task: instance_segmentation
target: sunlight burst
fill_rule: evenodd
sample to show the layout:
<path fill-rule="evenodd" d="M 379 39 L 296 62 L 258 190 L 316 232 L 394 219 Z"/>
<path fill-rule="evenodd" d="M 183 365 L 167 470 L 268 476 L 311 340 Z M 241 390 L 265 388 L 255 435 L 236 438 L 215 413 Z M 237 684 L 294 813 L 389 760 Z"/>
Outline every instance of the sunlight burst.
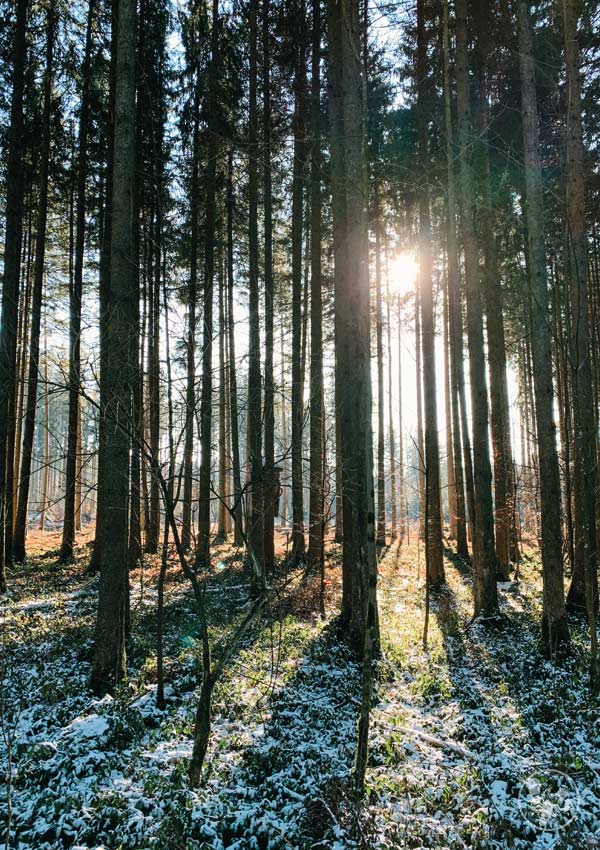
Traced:
<path fill-rule="evenodd" d="M 419 269 L 417 260 L 414 254 L 408 251 L 404 251 L 397 254 L 389 263 L 389 283 L 391 292 L 402 296 L 414 292 L 416 284 Z"/>

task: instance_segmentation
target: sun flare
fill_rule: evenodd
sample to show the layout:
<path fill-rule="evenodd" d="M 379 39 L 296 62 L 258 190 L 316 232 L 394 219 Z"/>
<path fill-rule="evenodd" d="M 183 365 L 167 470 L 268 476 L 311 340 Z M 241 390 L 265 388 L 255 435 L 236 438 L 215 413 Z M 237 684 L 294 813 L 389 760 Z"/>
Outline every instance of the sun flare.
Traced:
<path fill-rule="evenodd" d="M 414 254 L 408 251 L 399 253 L 390 261 L 388 270 L 390 291 L 395 294 L 404 295 L 414 292 L 418 273 L 418 263 Z"/>

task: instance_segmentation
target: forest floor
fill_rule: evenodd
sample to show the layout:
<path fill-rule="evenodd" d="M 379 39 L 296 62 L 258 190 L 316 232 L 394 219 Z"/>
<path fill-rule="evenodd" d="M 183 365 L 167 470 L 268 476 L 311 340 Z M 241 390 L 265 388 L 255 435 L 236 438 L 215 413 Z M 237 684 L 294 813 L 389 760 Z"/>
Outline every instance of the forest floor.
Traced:
<path fill-rule="evenodd" d="M 135 848 L 139 850 L 270 850 L 343 850 L 347 848 L 550 848 L 579 850 L 600 846 L 600 710 L 588 687 L 585 623 L 574 620 L 572 654 L 555 668 L 539 657 L 537 642 L 541 592 L 538 560 L 533 554 L 520 566 L 520 580 L 499 586 L 504 622 L 495 628 L 471 621 L 472 589 L 468 566 L 452 556 L 446 558 L 447 588 L 432 597 L 428 649 L 422 643 L 424 605 L 423 556 L 417 545 L 391 546 L 381 555 L 379 597 L 383 657 L 377 666 L 366 799 L 359 804 L 349 791 L 359 694 L 359 669 L 334 629 L 340 591 L 339 547 L 328 545 L 325 618 L 319 615 L 319 577 L 291 582 L 246 639 L 215 691 L 212 735 L 201 789 L 189 790 L 187 772 L 199 678 L 198 622 L 190 589 L 173 559 L 166 598 L 166 710 L 157 711 L 155 639 L 158 561 L 131 573 L 132 634 L 128 658 L 128 682 L 114 698 L 94 699 L 88 687 L 98 580 L 83 573 L 90 552 L 84 541 L 72 566 L 57 564 L 57 534 L 32 534 L 27 564 L 10 574 L 10 593 L 1 602 L 1 678 L 3 702 L 0 772 L 13 785 L 0 787 L 0 824 L 6 825 L 9 801 L 12 808 L 10 847 L 31 850 Z M 205 589 L 215 655 L 250 599 L 239 553 L 225 545 L 215 548 L 214 569 Z"/>

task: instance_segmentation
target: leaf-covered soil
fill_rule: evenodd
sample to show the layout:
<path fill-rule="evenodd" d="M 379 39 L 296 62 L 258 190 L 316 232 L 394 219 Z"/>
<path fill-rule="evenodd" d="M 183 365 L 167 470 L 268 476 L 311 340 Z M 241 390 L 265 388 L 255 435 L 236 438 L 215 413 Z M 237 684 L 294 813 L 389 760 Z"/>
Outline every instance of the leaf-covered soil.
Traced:
<path fill-rule="evenodd" d="M 74 565 L 57 565 L 57 536 L 48 533 L 31 538 L 29 562 L 11 574 L 9 595 L 1 600 L 0 674 L 2 690 L 0 825 L 7 823 L 9 796 L 12 808 L 10 847 L 31 850 L 135 848 L 139 850 L 268 850 L 341 850 L 345 848 L 548 848 L 579 850 L 600 845 L 600 717 L 598 700 L 589 693 L 586 623 L 572 621 L 573 651 L 554 667 L 540 657 L 537 645 L 541 590 L 538 559 L 532 555 L 520 566 L 520 580 L 499 586 L 504 620 L 498 625 L 471 623 L 471 582 L 468 564 L 446 558 L 447 588 L 432 597 L 427 651 L 423 649 L 424 579 L 423 553 L 416 544 L 394 545 L 381 554 L 379 591 L 382 657 L 377 666 L 366 799 L 358 803 L 350 784 L 359 694 L 359 667 L 337 632 L 335 617 L 340 603 L 339 547 L 329 543 L 324 618 L 319 615 L 319 579 L 298 574 L 247 637 L 215 692 L 212 735 L 201 789 L 189 790 L 187 773 L 200 671 L 199 623 L 189 586 L 172 559 L 166 596 L 166 710 L 156 710 L 156 559 L 131 574 L 132 635 L 128 651 L 129 680 L 114 698 L 95 699 L 88 689 L 98 579 L 84 574 L 89 551 L 84 539 Z M 251 600 L 239 553 L 224 544 L 217 548 L 206 588 L 214 656 Z"/>

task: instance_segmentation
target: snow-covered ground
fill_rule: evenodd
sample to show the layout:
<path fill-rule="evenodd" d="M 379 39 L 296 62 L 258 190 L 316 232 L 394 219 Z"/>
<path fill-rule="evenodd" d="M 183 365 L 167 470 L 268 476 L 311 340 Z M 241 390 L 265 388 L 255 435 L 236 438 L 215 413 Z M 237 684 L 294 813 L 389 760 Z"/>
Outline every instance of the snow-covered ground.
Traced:
<path fill-rule="evenodd" d="M 213 729 L 202 789 L 189 790 L 187 776 L 198 681 L 197 623 L 186 582 L 174 573 L 167 596 L 167 709 L 156 710 L 154 641 L 156 592 L 151 576 L 133 575 L 133 623 L 128 684 L 114 698 L 94 699 L 87 688 L 97 583 L 74 568 L 57 573 L 51 557 L 22 570 L 2 606 L 2 679 L 6 746 L 0 742 L 3 778 L 11 756 L 12 847 L 30 850 L 134 848 L 138 850 L 253 850 L 341 850 L 345 848 L 550 848 L 579 850 L 600 845 L 600 720 L 598 700 L 590 695 L 586 673 L 587 653 L 584 623 L 575 624 L 572 655 L 554 668 L 536 651 L 539 580 L 537 564 L 524 564 L 522 582 L 501 586 L 505 623 L 494 629 L 470 626 L 470 580 L 466 569 L 447 560 L 448 588 L 433 600 L 427 653 L 422 648 L 423 590 L 416 549 L 408 547 L 400 555 L 392 549 L 382 562 L 380 588 L 383 659 L 378 663 L 366 800 L 358 804 L 350 788 L 360 674 L 347 649 L 337 639 L 331 620 L 320 620 L 310 590 L 268 614 L 234 659 L 215 694 Z M 209 593 L 215 641 L 247 600 L 246 584 L 237 567 L 217 571 Z M 0 790 L 0 824 L 7 821 L 6 784 Z M 335 569 L 329 572 L 331 615 L 336 607 Z"/>

